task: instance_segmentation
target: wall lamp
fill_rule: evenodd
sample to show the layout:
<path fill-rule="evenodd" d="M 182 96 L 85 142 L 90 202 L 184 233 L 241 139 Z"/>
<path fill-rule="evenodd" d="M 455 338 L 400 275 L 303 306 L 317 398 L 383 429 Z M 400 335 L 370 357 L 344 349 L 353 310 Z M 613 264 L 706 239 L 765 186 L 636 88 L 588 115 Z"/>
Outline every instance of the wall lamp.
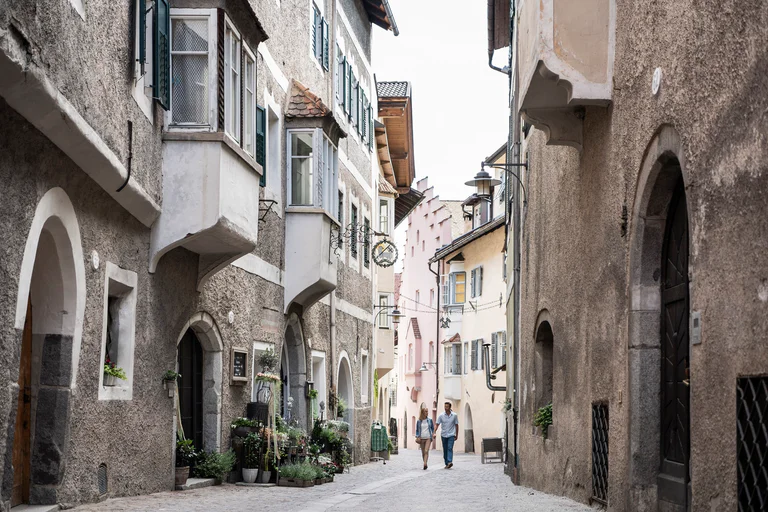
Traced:
<path fill-rule="evenodd" d="M 436 366 L 437 363 L 427 362 L 423 362 L 421 366 L 417 371 L 419 373 L 428 371 L 427 366 Z"/>
<path fill-rule="evenodd" d="M 394 325 L 397 326 L 400 322 L 400 320 L 406 316 L 400 312 L 396 305 L 378 305 L 374 304 L 372 308 L 381 310 L 375 315 L 373 323 L 376 325 L 376 321 L 379 315 L 383 312 L 389 309 L 393 309 L 388 315 L 392 320 Z"/>
<path fill-rule="evenodd" d="M 522 188 L 524 196 L 524 205 L 527 205 L 527 193 L 523 184 L 518 175 L 511 171 L 510 168 L 522 167 L 528 169 L 528 162 L 518 163 L 509 163 L 491 164 L 484 161 L 481 164 L 481 169 L 472 180 L 465 182 L 465 185 L 476 188 L 476 195 L 483 199 L 490 199 L 492 187 L 500 185 L 502 181 L 492 177 L 488 172 L 484 170 L 486 167 L 504 170 L 516 179 L 520 184 Z"/>

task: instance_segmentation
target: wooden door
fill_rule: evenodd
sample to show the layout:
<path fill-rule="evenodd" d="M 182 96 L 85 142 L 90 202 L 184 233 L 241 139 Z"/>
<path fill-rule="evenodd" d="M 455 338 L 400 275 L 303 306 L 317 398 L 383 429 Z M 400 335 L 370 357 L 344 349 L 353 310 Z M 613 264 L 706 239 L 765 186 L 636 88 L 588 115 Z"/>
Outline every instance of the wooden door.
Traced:
<path fill-rule="evenodd" d="M 203 450 L 203 351 L 199 341 L 192 330 L 188 330 L 180 342 L 178 350 L 178 365 L 181 376 L 178 383 L 179 400 L 182 424 L 186 438 L 193 440 L 196 449 Z"/>
<path fill-rule="evenodd" d="M 23 333 L 20 363 L 18 401 L 13 446 L 13 473 L 14 477 L 11 503 L 12 507 L 29 501 L 30 481 L 30 431 L 31 409 L 31 360 L 32 338 L 32 317 L 31 302 L 28 300 L 27 314 Z"/>
<path fill-rule="evenodd" d="M 688 503 L 690 429 L 689 346 L 689 329 L 688 226 L 686 200 L 682 179 L 680 179 L 670 205 L 663 249 L 662 269 L 661 318 L 661 463 L 659 479 L 659 499 L 678 505 L 683 510 L 687 509 Z"/>

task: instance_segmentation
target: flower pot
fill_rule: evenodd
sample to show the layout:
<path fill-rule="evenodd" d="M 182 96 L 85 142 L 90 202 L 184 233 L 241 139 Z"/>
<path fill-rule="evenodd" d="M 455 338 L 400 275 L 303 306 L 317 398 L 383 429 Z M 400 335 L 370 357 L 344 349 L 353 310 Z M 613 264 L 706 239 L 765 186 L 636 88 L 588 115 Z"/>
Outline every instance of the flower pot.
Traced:
<path fill-rule="evenodd" d="M 268 483 L 270 480 L 272 471 L 263 470 L 259 470 L 258 481 L 260 483 Z"/>
<path fill-rule="evenodd" d="M 187 466 L 182 467 L 175 467 L 175 485 L 180 486 L 185 485 L 189 475 L 190 468 L 191 467 Z"/>
<path fill-rule="evenodd" d="M 103 384 L 105 387 L 110 386 L 108 387 L 115 386 L 117 378 L 115 376 L 111 375 L 104 374 L 103 380 Z"/>
<path fill-rule="evenodd" d="M 243 468 L 242 471 L 243 477 L 243 481 L 247 483 L 252 483 L 256 482 L 258 476 L 259 468 Z"/>
<path fill-rule="evenodd" d="M 238 426 L 240 427 L 235 427 L 233 430 L 233 435 L 237 437 L 245 438 L 250 432 L 255 431 L 258 429 L 256 427 Z"/>

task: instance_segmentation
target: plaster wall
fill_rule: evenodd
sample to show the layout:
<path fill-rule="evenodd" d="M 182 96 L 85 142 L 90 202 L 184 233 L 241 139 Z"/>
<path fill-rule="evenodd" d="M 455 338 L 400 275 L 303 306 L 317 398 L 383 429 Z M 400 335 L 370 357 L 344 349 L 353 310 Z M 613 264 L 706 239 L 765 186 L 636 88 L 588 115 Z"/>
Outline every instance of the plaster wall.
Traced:
<path fill-rule="evenodd" d="M 524 179 L 528 192 L 528 208 L 523 227 L 522 266 L 520 483 L 587 502 L 591 494 L 591 404 L 606 401 L 610 410 L 609 507 L 614 510 L 657 510 L 652 495 L 630 492 L 635 462 L 629 458 L 632 398 L 629 387 L 634 363 L 629 357 L 629 264 L 634 256 L 629 242 L 641 220 L 631 214 L 643 190 L 638 189 L 639 174 L 654 136 L 668 128 L 679 134 L 679 155 L 685 181 L 690 231 L 690 310 L 702 312 L 701 344 L 691 346 L 691 476 L 693 499 L 691 510 L 736 510 L 736 380 L 739 376 L 768 374 L 768 357 L 759 341 L 768 332 L 764 241 L 768 239 L 765 205 L 768 186 L 763 135 L 768 60 L 765 30 L 768 10 L 762 3 L 741 4 L 735 11 L 716 2 L 662 2 L 650 7 L 620 0 L 617 4 L 616 52 L 613 103 L 609 108 L 586 108 L 583 152 L 546 146 L 543 133 L 533 130 L 522 148 L 532 166 Z M 534 387 L 533 354 L 536 320 L 543 308 L 549 311 L 554 338 L 554 388 L 553 425 L 550 438 L 545 440 L 532 428 Z M 650 87 L 655 67 L 663 69 L 660 93 L 654 97 Z M 626 236 L 622 236 L 622 209 L 626 205 L 630 213 Z M 726 67 L 711 66 L 711 62 L 730 62 Z"/>

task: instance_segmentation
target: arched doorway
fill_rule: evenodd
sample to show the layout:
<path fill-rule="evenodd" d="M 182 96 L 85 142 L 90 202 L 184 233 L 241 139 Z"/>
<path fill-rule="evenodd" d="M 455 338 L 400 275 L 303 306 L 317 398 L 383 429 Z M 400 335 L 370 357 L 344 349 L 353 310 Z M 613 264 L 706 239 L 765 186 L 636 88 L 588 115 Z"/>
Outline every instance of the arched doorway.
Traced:
<path fill-rule="evenodd" d="M 685 511 L 690 509 L 690 390 L 688 378 L 690 363 L 688 324 L 690 308 L 688 203 L 685 190 L 686 178 L 682 145 L 678 134 L 672 127 L 666 126 L 660 129 L 648 148 L 638 182 L 632 220 L 629 287 L 630 297 L 629 325 L 630 457 L 630 476 L 631 488 L 628 498 L 635 508 L 657 509 L 661 501 L 668 510 Z"/>
<path fill-rule="evenodd" d="M 221 429 L 222 357 L 223 344 L 219 330 L 213 318 L 208 313 L 200 312 L 195 315 L 185 326 L 177 343 L 177 356 L 178 372 L 182 374 L 178 384 L 178 406 L 185 437 L 194 441 L 196 448 L 210 452 L 220 450 Z"/>
<path fill-rule="evenodd" d="M 463 435 L 465 443 L 465 447 L 464 451 L 467 453 L 475 453 L 474 445 L 473 424 L 471 408 L 469 403 L 465 404 L 464 417 L 463 423 L 464 425 L 464 431 Z"/>
<path fill-rule="evenodd" d="M 352 374 L 350 364 L 346 352 L 342 352 L 340 359 L 338 373 L 338 382 L 337 391 L 339 398 L 343 399 L 346 404 L 346 408 L 343 415 L 342 419 L 350 424 L 349 435 L 350 439 L 353 440 L 354 431 L 354 407 L 355 403 L 354 398 Z"/>
<path fill-rule="evenodd" d="M 71 203 L 63 189 L 55 188 L 45 194 L 38 205 L 27 240 L 20 274 L 15 327 L 19 335 L 20 344 L 19 357 L 11 364 L 19 369 L 18 380 L 10 384 L 12 394 L 17 397 L 15 421 L 9 423 L 4 468 L 3 501 L 10 501 L 12 506 L 24 503 L 48 505 L 58 503 L 58 487 L 64 478 L 68 448 L 71 393 L 76 384 L 85 302 L 85 271 L 78 223 Z"/>
<path fill-rule="evenodd" d="M 291 314 L 286 328 L 283 349 L 281 355 L 281 377 L 284 383 L 281 390 L 283 403 L 283 417 L 287 420 L 292 420 L 304 428 L 310 428 L 307 411 L 306 385 L 307 381 L 307 361 L 303 333 L 298 315 Z M 288 397 L 292 398 L 290 405 Z"/>

